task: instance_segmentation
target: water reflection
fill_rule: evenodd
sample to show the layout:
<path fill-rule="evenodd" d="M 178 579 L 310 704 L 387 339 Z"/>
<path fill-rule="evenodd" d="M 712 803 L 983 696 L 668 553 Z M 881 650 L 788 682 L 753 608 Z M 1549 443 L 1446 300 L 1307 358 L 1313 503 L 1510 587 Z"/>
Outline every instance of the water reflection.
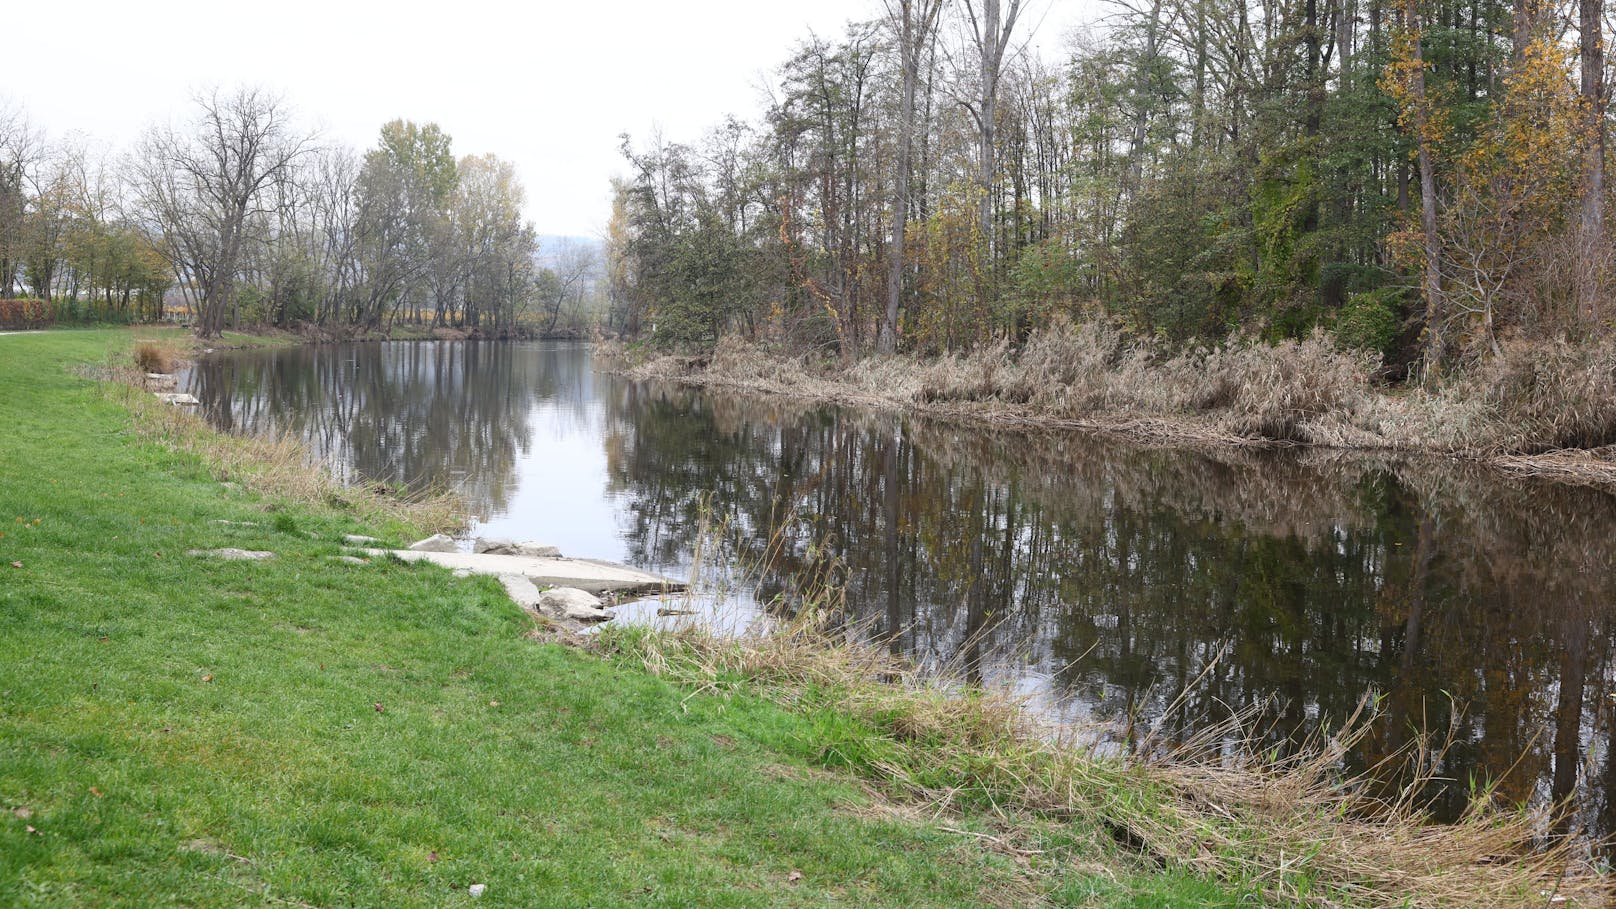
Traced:
<path fill-rule="evenodd" d="M 490 528 L 664 571 L 685 567 L 708 499 L 733 520 L 735 558 L 761 558 L 776 527 L 786 543 L 764 577 L 759 599 L 770 600 L 816 573 L 844 575 L 851 609 L 897 651 L 986 680 L 1020 685 L 1069 717 L 1124 718 L 1181 730 L 1259 702 L 1272 706 L 1274 747 L 1293 747 L 1298 732 L 1349 714 L 1367 690 L 1383 694 L 1383 717 L 1350 760 L 1355 770 L 1375 766 L 1426 729 L 1455 728 L 1456 742 L 1441 758 L 1437 809 L 1453 815 L 1474 783 L 1503 776 L 1498 792 L 1511 801 L 1562 799 L 1581 789 L 1577 820 L 1596 831 L 1616 831 L 1616 757 L 1611 750 L 1615 497 L 1592 489 L 1508 481 L 1452 465 L 1271 453 L 1161 451 L 1071 435 L 1030 436 L 632 383 L 595 373 L 579 347 L 449 344 L 300 349 L 217 358 L 198 369 L 197 391 L 219 425 L 297 430 L 350 474 L 404 484 L 453 481 L 486 512 Z M 564 509 L 534 504 L 560 487 L 571 492 Z"/>

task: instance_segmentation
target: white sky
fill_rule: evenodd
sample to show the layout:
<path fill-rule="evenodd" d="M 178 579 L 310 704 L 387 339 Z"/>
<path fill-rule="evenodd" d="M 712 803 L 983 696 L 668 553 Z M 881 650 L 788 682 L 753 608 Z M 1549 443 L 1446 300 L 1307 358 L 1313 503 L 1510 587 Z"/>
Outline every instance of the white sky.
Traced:
<path fill-rule="evenodd" d="M 0 83 L 0 98 L 21 106 L 55 140 L 74 130 L 122 149 L 150 122 L 187 117 L 191 93 L 206 86 L 260 85 L 283 94 L 302 120 L 330 140 L 363 149 L 371 145 L 381 124 L 396 117 L 438 123 L 453 137 L 456 154 L 491 152 L 515 163 L 528 192 L 527 214 L 541 233 L 598 235 L 608 215 L 609 178 L 626 170 L 617 150 L 620 132 L 643 138 L 657 125 L 673 141 L 693 141 L 729 113 L 749 118 L 760 110 L 763 80 L 810 31 L 836 36 L 845 21 L 879 16 L 881 0 L 596 0 L 589 2 L 458 0 L 359 2 L 352 0 L 99 0 L 6 4 L 5 81 Z M 1068 28 L 1091 18 L 1100 0 L 1031 0 L 1029 19 L 1043 22 L 1033 42 L 1048 52 L 1057 51 Z"/>

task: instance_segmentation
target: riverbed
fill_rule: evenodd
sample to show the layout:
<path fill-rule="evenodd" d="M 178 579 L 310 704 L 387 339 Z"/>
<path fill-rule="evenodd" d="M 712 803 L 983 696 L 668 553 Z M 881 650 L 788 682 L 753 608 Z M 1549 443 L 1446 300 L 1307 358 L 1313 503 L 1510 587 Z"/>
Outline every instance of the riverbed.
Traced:
<path fill-rule="evenodd" d="M 228 431 L 297 433 L 341 478 L 408 488 L 455 487 L 478 513 L 474 533 L 550 543 L 567 552 L 683 577 L 705 532 L 705 565 L 746 575 L 749 584 L 727 606 L 743 611 L 790 608 L 825 578 L 846 591 L 847 607 L 863 632 L 924 666 L 1024 692 L 1043 711 L 1070 722 L 1102 722 L 1123 748 L 1154 726 L 1182 735 L 1259 704 L 1267 720 L 1258 734 L 1282 752 L 1376 694 L 1381 716 L 1348 761 L 1350 771 L 1374 767 L 1427 731 L 1453 738 L 1442 754 L 1433 806 L 1440 816 L 1456 814 L 1474 782 L 1497 779 L 1501 799 L 1541 803 L 1575 796 L 1578 822 L 1597 833 L 1616 832 L 1613 661 L 1616 619 L 1616 496 L 1451 464 L 1315 452 L 1169 449 L 1069 433 L 1003 433 L 887 412 L 866 412 L 631 381 L 596 368 L 586 345 L 448 342 L 359 344 L 232 352 L 203 359 L 187 378 L 209 421 Z"/>

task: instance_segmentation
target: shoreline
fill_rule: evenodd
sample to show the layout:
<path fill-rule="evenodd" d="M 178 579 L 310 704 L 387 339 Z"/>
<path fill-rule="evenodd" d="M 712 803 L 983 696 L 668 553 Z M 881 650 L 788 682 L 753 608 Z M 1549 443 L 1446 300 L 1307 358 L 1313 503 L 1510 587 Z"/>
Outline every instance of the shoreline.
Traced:
<path fill-rule="evenodd" d="M 1416 459 L 1483 467 L 1509 480 L 1537 479 L 1616 492 L 1616 446 L 1560 449 L 1534 453 L 1442 449 L 1399 444 L 1362 434 L 1350 440 L 1320 442 L 1256 437 L 1235 432 L 1196 414 L 1097 413 L 1086 417 L 1067 417 L 1040 411 L 1031 405 L 999 401 L 956 402 L 916 399 L 902 390 L 886 393 L 872 390 L 833 368 L 823 372 L 803 369 L 799 358 L 773 357 L 765 369 L 787 375 L 785 379 L 733 373 L 713 365 L 713 358 L 662 355 L 634 362 L 619 345 L 597 345 L 607 370 L 633 380 L 661 380 L 692 388 L 714 389 L 763 397 L 778 397 L 818 404 L 915 415 L 955 424 L 1024 433 L 1071 433 L 1119 439 L 1141 445 L 1183 450 L 1238 449 L 1257 451 L 1320 451 L 1352 456 Z M 1396 397 L 1380 392 L 1382 402 L 1394 402 Z"/>
<path fill-rule="evenodd" d="M 1233 905 L 1237 888 L 1186 870 L 1164 870 L 1050 825 L 1022 832 L 1039 838 L 1039 853 L 1019 862 L 994 846 L 1004 822 L 989 811 L 955 811 L 940 820 L 911 813 L 818 758 L 840 740 L 822 717 L 794 712 L 747 692 L 693 693 L 640 668 L 557 643 L 490 578 L 457 579 L 443 567 L 346 558 L 347 534 L 405 541 L 405 523 L 378 522 L 313 490 L 221 482 L 196 434 L 153 435 L 138 428 L 150 394 L 100 380 L 130 355 L 127 332 L 61 332 L 7 341 L 0 382 L 16 415 L 17 443 L 3 450 L 0 610 L 8 617 L 0 636 L 19 658 L 0 665 L 0 868 L 0 894 L 68 892 L 75 904 L 116 905 L 176 897 L 215 907 L 263 904 L 442 906 L 480 887 L 499 905 L 598 905 L 726 903 L 816 905 L 845 901 L 889 909 L 991 904 L 1064 905 L 1061 893 L 1089 893 L 1088 905 Z"/>
<path fill-rule="evenodd" d="M 742 644 L 709 638 L 664 636 L 623 628 L 583 658 L 629 673 L 667 679 L 681 712 L 757 698 L 809 725 L 813 773 L 851 776 L 877 792 L 888 816 L 944 818 L 985 853 L 1036 863 L 1035 884 L 1054 872 L 1042 855 L 1101 869 L 1109 876 L 1190 874 L 1279 905 L 1301 900 L 1317 905 L 1399 906 L 1406 891 L 1433 895 L 1424 905 L 1522 905 L 1536 888 L 1564 886 L 1583 905 L 1609 892 L 1610 884 L 1568 853 L 1535 854 L 1528 848 L 1539 820 L 1491 809 L 1454 828 L 1425 824 L 1413 812 L 1390 824 L 1343 822 L 1342 807 L 1358 798 L 1349 780 L 1337 780 L 1327 747 L 1316 760 L 1288 768 L 1244 763 L 1234 770 L 1186 759 L 1147 771 L 1140 765 L 1098 761 L 1077 751 L 1045 751 L 1024 735 L 1026 719 L 1015 704 L 990 691 L 959 698 L 906 678 L 902 669 L 807 633 Z M 341 509 L 323 518 L 332 505 L 306 489 L 275 490 L 275 523 L 227 532 L 245 538 L 270 536 L 309 520 L 342 521 L 342 532 L 366 531 Z M 358 571 L 384 579 L 413 569 L 385 564 L 361 568 L 320 562 L 299 569 L 298 583 L 338 585 Z M 193 434 L 157 437 L 171 453 L 205 462 L 212 457 Z M 276 540 L 254 548 L 316 545 Z M 623 708 L 626 721 L 647 721 L 631 706 Z M 291 609 L 290 600 L 267 602 L 260 608 Z M 815 679 L 842 679 L 833 685 L 800 684 Z M 321 543 L 308 556 L 331 559 Z M 442 585 L 441 571 L 420 578 Z"/>

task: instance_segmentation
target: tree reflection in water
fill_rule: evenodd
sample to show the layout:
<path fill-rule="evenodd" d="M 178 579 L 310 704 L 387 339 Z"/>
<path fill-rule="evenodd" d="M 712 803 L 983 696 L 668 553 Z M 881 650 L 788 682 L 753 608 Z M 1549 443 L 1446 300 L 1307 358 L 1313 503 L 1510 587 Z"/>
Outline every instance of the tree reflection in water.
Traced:
<path fill-rule="evenodd" d="M 1413 742 L 1421 729 L 1456 731 L 1437 771 L 1450 782 L 1432 793 L 1438 813 L 1453 816 L 1473 783 L 1498 779 L 1502 798 L 1542 802 L 1578 795 L 1576 823 L 1601 832 L 1616 832 L 1616 757 L 1611 747 L 1616 498 L 1594 489 L 1513 481 L 1450 463 L 1271 452 L 1161 450 L 1070 434 L 1029 435 L 628 382 L 593 372 L 585 349 L 468 343 L 307 348 L 215 358 L 201 365 L 194 386 L 217 425 L 298 432 L 346 475 L 411 485 L 450 481 L 489 515 L 502 512 L 543 452 L 533 415 L 540 404 L 575 415 L 572 431 L 594 435 L 607 480 L 598 508 L 612 512 L 628 562 L 663 571 L 687 566 L 708 500 L 731 522 L 730 558 L 759 560 L 777 529 L 787 544 L 764 573 L 757 598 L 765 603 L 828 571 L 844 576 L 853 614 L 894 650 L 982 681 L 1018 684 L 1070 719 L 1129 717 L 1179 733 L 1253 704 L 1270 706 L 1269 743 L 1284 751 L 1309 730 L 1350 713 L 1366 691 L 1383 695 L 1381 717 L 1349 762 L 1364 770 Z"/>

